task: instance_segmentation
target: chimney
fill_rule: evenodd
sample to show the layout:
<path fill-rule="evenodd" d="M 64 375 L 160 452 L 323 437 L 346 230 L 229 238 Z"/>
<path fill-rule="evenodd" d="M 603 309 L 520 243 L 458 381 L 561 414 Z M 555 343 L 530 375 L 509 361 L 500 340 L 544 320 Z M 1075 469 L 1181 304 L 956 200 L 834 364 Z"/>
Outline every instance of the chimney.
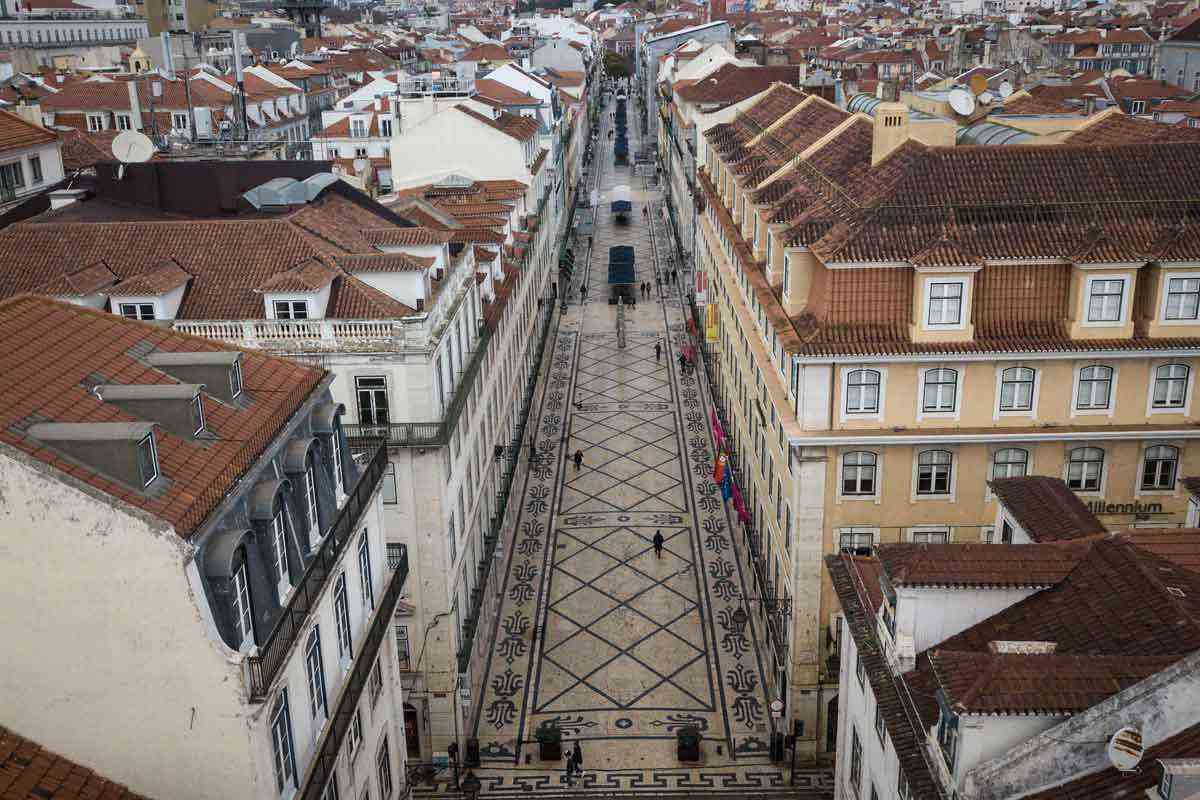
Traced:
<path fill-rule="evenodd" d="M 991 58 L 990 60 L 991 50 L 991 42 L 985 40 L 984 45 L 984 52 L 983 57 L 982 66 L 990 66 Z"/>
<path fill-rule="evenodd" d="M 82 201 L 86 196 L 87 192 L 83 189 L 58 189 L 48 193 L 51 210 L 62 208 L 76 202 Z"/>
<path fill-rule="evenodd" d="M 1086 93 L 1084 96 L 1084 117 L 1090 117 L 1095 113 L 1096 107 L 1097 95 L 1093 93 Z"/>
<path fill-rule="evenodd" d="M 127 82 L 127 87 L 129 98 L 131 117 L 132 130 L 142 130 L 142 123 L 137 82 L 132 80 Z"/>
<path fill-rule="evenodd" d="M 909 138 L 909 111 L 906 105 L 898 101 L 898 86 L 893 80 L 880 83 L 880 98 L 882 102 L 876 107 L 873 122 L 872 153 L 872 167 L 876 166 Z"/>

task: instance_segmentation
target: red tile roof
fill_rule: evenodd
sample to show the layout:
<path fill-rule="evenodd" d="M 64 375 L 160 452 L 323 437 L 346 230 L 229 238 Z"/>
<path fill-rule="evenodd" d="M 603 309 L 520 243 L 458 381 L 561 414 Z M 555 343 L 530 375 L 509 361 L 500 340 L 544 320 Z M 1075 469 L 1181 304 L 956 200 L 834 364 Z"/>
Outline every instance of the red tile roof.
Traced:
<path fill-rule="evenodd" d="M 944 586 L 967 587 L 1045 587 L 1055 585 L 1069 574 L 1090 549 L 1090 542 L 1057 546 L 988 544 L 977 543 L 947 544 L 885 544 L 878 547 L 877 558 L 890 583 L 895 586 L 924 587 Z"/>
<path fill-rule="evenodd" d="M 1024 531 L 1036 542 L 1065 541 L 1105 533 L 1106 528 L 1078 497 L 1061 479 L 1044 476 L 1026 476 L 990 480 L 989 485 L 1001 503 L 1013 516 Z"/>
<path fill-rule="evenodd" d="M 519 141 L 523 142 L 536 136 L 538 129 L 538 123 L 535 118 L 510 114 L 503 111 L 497 118 L 493 119 L 462 104 L 454 107 L 462 113 L 478 121 Z"/>
<path fill-rule="evenodd" d="M 52 132 L 31 123 L 16 114 L 6 111 L 0 111 L 0 153 L 7 153 L 41 145 L 46 145 L 57 141 L 57 136 Z"/>
<path fill-rule="evenodd" d="M 188 336 L 156 325 L 125 320 L 119 316 L 33 296 L 20 296 L 0 302 L 0 335 L 6 343 L 0 361 L 0 440 L 118 499 L 168 522 L 184 539 L 196 530 L 325 377 L 325 371 L 253 350 L 245 351 L 241 367 L 248 401 L 240 407 L 209 399 L 205 404 L 206 426 L 215 436 L 201 443 L 184 439 L 160 427 L 155 437 L 164 484 L 151 496 L 111 480 L 61 455 L 22 433 L 29 420 L 64 422 L 134 422 L 137 418 L 97 398 L 87 387 L 89 376 L 100 374 L 126 384 L 175 384 L 175 379 L 143 362 L 138 352 L 222 352 L 236 349 L 205 339 Z"/>
<path fill-rule="evenodd" d="M 146 800 L 143 796 L 134 793 L 125 787 L 0 725 L 0 797 L 4 800 L 112 800 Z"/>

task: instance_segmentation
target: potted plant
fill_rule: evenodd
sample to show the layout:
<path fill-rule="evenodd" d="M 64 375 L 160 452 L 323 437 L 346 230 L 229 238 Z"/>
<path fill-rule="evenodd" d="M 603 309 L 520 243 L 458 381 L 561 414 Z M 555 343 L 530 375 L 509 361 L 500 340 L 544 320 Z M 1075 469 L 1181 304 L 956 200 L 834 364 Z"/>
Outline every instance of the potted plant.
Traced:
<path fill-rule="evenodd" d="M 562 759 L 562 732 L 558 726 L 549 722 L 543 722 L 535 731 L 535 738 L 539 746 L 539 759 L 545 761 L 558 761 Z"/>
<path fill-rule="evenodd" d="M 687 762 L 696 762 L 700 760 L 700 744 L 701 738 L 699 728 L 694 725 L 685 725 L 677 731 L 677 756 L 680 761 Z"/>

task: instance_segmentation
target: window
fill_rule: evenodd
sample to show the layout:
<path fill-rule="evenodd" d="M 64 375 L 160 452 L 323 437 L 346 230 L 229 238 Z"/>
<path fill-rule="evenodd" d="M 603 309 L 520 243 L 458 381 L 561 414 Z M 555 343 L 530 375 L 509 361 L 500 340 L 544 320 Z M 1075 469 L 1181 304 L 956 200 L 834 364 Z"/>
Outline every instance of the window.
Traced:
<path fill-rule="evenodd" d="M 1001 411 L 1030 411 L 1033 407 L 1033 397 L 1035 373 L 1033 369 L 1022 367 L 1013 367 L 1001 371 L 1001 381 L 999 407 Z"/>
<path fill-rule="evenodd" d="M 33 156 L 29 158 L 29 163 L 31 175 L 31 182 L 34 184 L 39 184 L 43 182 L 43 174 L 40 157 L 38 156 Z"/>
<path fill-rule="evenodd" d="M 382 136 L 391 138 L 392 134 L 392 126 L 391 119 L 387 118 L 380 118 L 380 128 Z"/>
<path fill-rule="evenodd" d="M 199 435 L 205 428 L 205 421 L 203 407 L 202 395 L 198 394 L 193 398 L 191 405 L 191 415 L 194 432 L 194 435 Z"/>
<path fill-rule="evenodd" d="M 245 650 L 254 645 L 254 633 L 252 619 L 252 609 L 245 563 L 243 562 L 233 574 L 233 612 L 235 628 L 239 642 L 239 649 Z"/>
<path fill-rule="evenodd" d="M 274 564 L 278 580 L 278 586 L 281 598 L 285 596 L 290 588 L 290 575 L 286 536 L 286 530 L 284 522 L 284 512 L 282 506 L 272 519 L 271 529 L 271 536 Z"/>
<path fill-rule="evenodd" d="M 1076 399 L 1076 408 L 1080 410 L 1100 410 L 1109 408 L 1112 385 L 1113 371 L 1110 367 L 1099 365 L 1093 365 L 1080 369 Z"/>
<path fill-rule="evenodd" d="M 132 123 L 131 116 L 127 114 L 117 114 L 115 117 L 116 126 L 118 130 L 132 130 Z"/>
<path fill-rule="evenodd" d="M 960 325 L 962 320 L 962 307 L 964 284 L 958 281 L 953 282 L 929 282 L 928 287 L 929 294 L 927 324 L 931 326 L 946 325 Z"/>
<path fill-rule="evenodd" d="M 408 635 L 408 630 L 406 625 L 396 625 L 395 632 L 398 666 L 399 672 L 404 672 L 411 671 L 411 662 L 410 645 Z"/>
<path fill-rule="evenodd" d="M 1129 113 L 1132 115 L 1144 114 L 1146 110 L 1146 100 L 1131 100 L 1129 106 Z"/>
<path fill-rule="evenodd" d="M 1088 311 L 1087 318 L 1088 322 L 1120 322 L 1123 317 L 1123 302 L 1125 279 L 1091 279 L 1088 285 Z"/>
<path fill-rule="evenodd" d="M 319 542 L 321 536 L 319 519 L 315 473 L 313 466 L 310 462 L 306 467 L 305 476 L 305 494 L 307 522 L 311 541 L 314 545 Z"/>
<path fill-rule="evenodd" d="M 377 758 L 377 767 L 380 791 L 380 796 L 385 800 L 391 797 L 393 792 L 393 785 L 389 747 L 387 735 L 385 735 L 382 740 Z"/>
<path fill-rule="evenodd" d="M 104 129 L 104 119 L 103 115 L 89 114 L 86 117 L 88 132 L 96 132 Z"/>
<path fill-rule="evenodd" d="M 137 448 L 137 460 L 139 471 L 144 487 L 148 487 L 159 475 L 156 446 L 153 433 L 150 433 L 139 442 Z"/>
<path fill-rule="evenodd" d="M 846 414 L 879 413 L 881 374 L 875 370 L 860 369 L 850 371 L 847 375 L 846 400 Z"/>
<path fill-rule="evenodd" d="M 367 129 L 365 121 L 361 119 L 353 119 L 351 122 L 351 136 L 357 138 L 364 138 L 367 134 Z"/>
<path fill-rule="evenodd" d="M 923 530 L 913 531 L 912 536 L 913 543 L 924 544 L 945 544 L 949 542 L 949 534 L 948 530 L 942 529 L 937 530 Z"/>
<path fill-rule="evenodd" d="M 943 710 L 939 719 L 938 734 L 938 743 L 948 766 L 952 773 L 955 767 L 958 739 L 958 720 Z"/>
<path fill-rule="evenodd" d="M 852 729 L 852 741 L 850 761 L 850 784 L 854 788 L 856 795 L 861 782 L 862 760 L 862 746 L 856 729 Z"/>
<path fill-rule="evenodd" d="M 358 400 L 359 422 L 364 425 L 388 425 L 390 420 L 386 380 L 382 377 L 357 377 L 355 381 Z"/>
<path fill-rule="evenodd" d="M 348 667 L 352 654 L 352 644 L 345 573 L 343 572 L 339 576 L 335 585 L 334 608 L 340 662 L 344 668 Z"/>
<path fill-rule="evenodd" d="M 1173 777 L 1172 773 L 1164 768 L 1158 788 L 1159 795 L 1165 800 L 1171 800 Z"/>
<path fill-rule="evenodd" d="M 381 661 L 377 658 L 368 679 L 368 685 L 371 708 L 374 709 L 382 692 L 383 686 L 381 667 Z"/>
<path fill-rule="evenodd" d="M 1144 458 L 1141 483 L 1141 490 L 1174 490 L 1179 457 L 1179 450 L 1173 446 L 1159 445 L 1147 448 Z"/>
<path fill-rule="evenodd" d="M 397 487 L 395 473 L 395 467 L 393 463 L 389 462 L 385 468 L 381 486 L 382 502 L 386 505 L 394 505 L 398 504 Z"/>
<path fill-rule="evenodd" d="M 839 532 L 839 548 L 841 552 L 859 555 L 870 555 L 874 542 L 874 531 L 850 529 Z"/>
<path fill-rule="evenodd" d="M 996 451 L 993 457 L 992 470 L 992 479 L 1022 477 L 1027 474 L 1029 454 L 1026 450 L 1019 448 L 1004 448 Z"/>
<path fill-rule="evenodd" d="M 323 722 L 328 716 L 324 675 L 321 654 L 319 626 L 314 626 L 308 637 L 305 649 L 305 666 L 309 693 L 311 718 Z"/>
<path fill-rule="evenodd" d="M 1167 289 L 1164 319 L 1171 320 L 1197 320 L 1200 316 L 1200 278 L 1170 278 L 1167 283 Z"/>
<path fill-rule="evenodd" d="M 949 451 L 941 450 L 922 451 L 918 456 L 917 495 L 933 495 L 950 494 L 952 472 L 952 455 Z"/>
<path fill-rule="evenodd" d="M 306 300 L 278 300 L 273 302 L 275 319 L 294 319 L 299 320 L 308 318 L 308 305 Z"/>
<path fill-rule="evenodd" d="M 1014 531 L 1012 524 L 1007 518 L 1002 523 L 1001 528 L 1000 543 L 1007 544 L 1013 543 Z"/>
<path fill-rule="evenodd" d="M 271 714 L 271 724 L 274 770 L 278 792 L 282 795 L 286 791 L 295 791 L 296 779 L 296 771 L 292 741 L 292 735 L 287 690 L 286 686 L 280 692 Z"/>
<path fill-rule="evenodd" d="M 351 762 L 358 751 L 362 741 L 362 727 L 360 710 L 356 707 L 351 722 L 350 728 L 348 734 L 348 756 Z"/>
<path fill-rule="evenodd" d="M 17 161 L 6 164 L 0 165 L 0 186 L 9 190 L 15 190 L 24 187 L 24 172 L 21 162 Z"/>
<path fill-rule="evenodd" d="M 845 454 L 843 458 L 842 475 L 842 495 L 861 496 L 875 494 L 877 456 L 874 452 L 858 451 Z"/>
<path fill-rule="evenodd" d="M 243 386 L 242 374 L 240 360 L 234 361 L 230 374 L 230 380 L 231 396 L 236 398 L 242 392 Z"/>
<path fill-rule="evenodd" d="M 121 303 L 119 306 L 120 315 L 127 319 L 136 320 L 155 320 L 154 305 L 151 303 Z"/>
<path fill-rule="evenodd" d="M 877 702 L 875 708 L 875 713 L 874 726 L 881 745 L 886 746 L 886 727 L 881 704 Z"/>
<path fill-rule="evenodd" d="M 360 575 L 360 586 L 363 596 L 363 603 L 370 609 L 374 609 L 373 586 L 371 572 L 371 562 L 369 548 L 368 532 L 365 528 L 360 536 L 358 548 L 358 560 Z"/>
<path fill-rule="evenodd" d="M 1179 364 L 1170 364 L 1158 367 L 1155 372 L 1152 403 L 1152 408 L 1183 408 L 1186 402 L 1189 372 L 1189 367 Z"/>
<path fill-rule="evenodd" d="M 925 412 L 954 412 L 956 405 L 957 371 L 952 369 L 937 368 L 925 370 L 922 407 Z"/>
<path fill-rule="evenodd" d="M 1068 462 L 1067 477 L 1067 486 L 1073 490 L 1082 491 L 1096 491 L 1100 488 L 1104 459 L 1104 452 L 1101 448 L 1089 447 L 1080 447 L 1070 451 Z"/>
<path fill-rule="evenodd" d="M 190 130 L 189 119 L 187 113 L 172 113 L 172 128 L 179 131 L 186 131 Z"/>

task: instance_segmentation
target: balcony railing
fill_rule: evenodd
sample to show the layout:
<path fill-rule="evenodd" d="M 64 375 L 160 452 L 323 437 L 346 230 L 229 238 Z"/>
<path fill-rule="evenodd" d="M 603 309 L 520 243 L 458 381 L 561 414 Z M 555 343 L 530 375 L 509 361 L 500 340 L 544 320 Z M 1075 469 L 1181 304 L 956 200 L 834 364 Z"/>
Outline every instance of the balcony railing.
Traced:
<path fill-rule="evenodd" d="M 339 347 L 348 341 L 385 344 L 390 348 L 405 347 L 419 349 L 427 344 L 426 326 L 394 321 L 334 319 L 286 320 L 256 319 L 250 320 L 179 320 L 174 323 L 175 330 L 205 338 L 257 347 Z"/>
<path fill-rule="evenodd" d="M 336 768 L 339 753 L 383 643 L 388 640 L 393 615 L 406 581 L 408 570 L 407 551 L 404 547 L 355 660 L 354 667 L 338 699 L 327 730 L 310 765 L 301 788 L 295 797 L 299 800 L 320 800 Z"/>
<path fill-rule="evenodd" d="M 391 423 L 383 425 L 359 424 L 344 425 L 348 439 L 355 442 L 374 442 L 393 447 L 427 447 L 442 446 L 448 443 L 454 431 L 486 356 L 487 348 L 492 334 L 490 329 L 484 328 L 481 332 L 471 359 L 458 382 L 458 386 L 440 422 Z"/>
<path fill-rule="evenodd" d="M 388 462 L 386 448 L 377 447 L 343 506 L 317 552 L 313 557 L 300 582 L 293 590 L 287 606 L 283 609 L 276 625 L 257 653 L 248 659 L 251 701 L 261 701 L 268 695 L 272 682 L 286 662 L 292 647 L 298 639 L 328 580 L 338 570 L 341 557 L 358 529 L 358 522 L 378 487 Z"/>

